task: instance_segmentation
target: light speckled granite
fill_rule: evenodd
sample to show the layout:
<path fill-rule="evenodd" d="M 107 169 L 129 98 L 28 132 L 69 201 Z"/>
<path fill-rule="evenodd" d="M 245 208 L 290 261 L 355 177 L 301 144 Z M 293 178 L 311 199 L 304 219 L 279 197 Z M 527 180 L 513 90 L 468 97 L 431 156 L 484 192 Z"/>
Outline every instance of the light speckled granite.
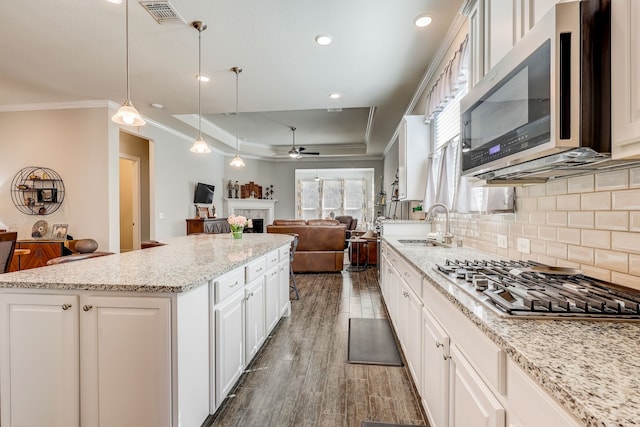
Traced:
<path fill-rule="evenodd" d="M 418 224 L 426 222 L 423 220 L 409 220 L 389 219 L 382 219 L 381 218 L 380 223 L 387 224 Z"/>
<path fill-rule="evenodd" d="M 431 248 L 403 245 L 397 240 L 408 237 L 382 237 L 408 261 L 423 272 L 428 282 L 444 295 L 494 342 L 506 351 L 513 361 L 527 372 L 579 420 L 587 426 L 635 426 L 640 424 L 640 322 L 565 320 L 530 320 L 499 317 L 434 270 L 435 264 L 443 263 L 446 258 L 469 259 L 496 259 L 497 256 L 466 248 Z"/>
<path fill-rule="evenodd" d="M 174 293 L 185 292 L 280 247 L 290 244 L 292 237 L 287 235 L 272 234 L 246 233 L 242 239 L 233 240 L 231 234 L 198 234 L 166 240 L 167 245 L 141 250 L 26 270 L 12 273 L 0 274 L 0 288 L 64 290 L 120 291 Z"/>

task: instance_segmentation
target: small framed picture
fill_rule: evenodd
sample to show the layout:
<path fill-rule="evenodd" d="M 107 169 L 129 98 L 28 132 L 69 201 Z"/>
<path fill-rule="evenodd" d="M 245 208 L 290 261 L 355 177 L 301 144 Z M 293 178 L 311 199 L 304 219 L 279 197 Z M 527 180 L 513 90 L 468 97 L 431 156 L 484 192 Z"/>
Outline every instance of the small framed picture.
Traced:
<path fill-rule="evenodd" d="M 68 225 L 69 224 L 53 224 L 52 229 L 52 234 L 51 238 L 54 239 L 65 240 L 67 235 Z"/>
<path fill-rule="evenodd" d="M 199 207 L 201 206 L 197 207 L 197 213 L 198 217 L 203 218 L 205 219 L 209 217 L 209 208 L 207 207 Z"/>

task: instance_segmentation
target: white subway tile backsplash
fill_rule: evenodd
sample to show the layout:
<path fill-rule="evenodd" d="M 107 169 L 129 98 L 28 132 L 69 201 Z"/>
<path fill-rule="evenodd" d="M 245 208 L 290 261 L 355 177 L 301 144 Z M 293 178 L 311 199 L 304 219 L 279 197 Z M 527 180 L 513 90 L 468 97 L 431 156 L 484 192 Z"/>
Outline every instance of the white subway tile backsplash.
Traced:
<path fill-rule="evenodd" d="M 640 231 L 640 212 L 630 212 L 629 215 L 630 216 L 629 223 L 629 230 L 632 231 Z"/>
<path fill-rule="evenodd" d="M 550 181 L 546 185 L 546 195 L 558 195 L 567 193 L 568 185 L 567 179 L 559 179 Z"/>
<path fill-rule="evenodd" d="M 630 254 L 629 257 L 629 273 L 638 276 L 640 276 L 640 255 L 636 255 Z"/>
<path fill-rule="evenodd" d="M 586 211 L 594 211 L 598 210 L 602 211 L 611 209 L 611 192 L 597 192 L 595 193 L 588 193 L 582 194 L 581 199 L 581 210 Z"/>
<path fill-rule="evenodd" d="M 531 240 L 530 243 L 530 249 L 531 253 L 538 254 L 546 254 L 547 252 L 547 242 L 540 240 Z"/>
<path fill-rule="evenodd" d="M 611 247 L 613 250 L 622 251 L 630 253 L 640 253 L 640 234 L 636 233 L 626 232 L 622 232 L 612 231 L 612 243 Z"/>
<path fill-rule="evenodd" d="M 545 264 L 551 266 L 557 266 L 557 261 L 559 261 L 555 258 L 543 255 L 537 255 L 537 262 Z"/>
<path fill-rule="evenodd" d="M 544 197 L 539 197 L 537 206 L 539 211 L 555 211 L 556 209 L 556 196 L 546 196 Z"/>
<path fill-rule="evenodd" d="M 568 193 L 575 193 L 594 192 L 594 175 L 583 175 L 585 176 L 572 177 L 568 178 Z"/>
<path fill-rule="evenodd" d="M 636 187 L 640 187 L 640 168 L 632 168 L 634 169 L 630 169 L 629 174 L 630 172 L 630 187 L 634 188 Z"/>
<path fill-rule="evenodd" d="M 587 228 L 593 228 L 594 224 L 594 212 L 572 212 L 574 211 L 568 213 L 568 227 Z"/>
<path fill-rule="evenodd" d="M 611 273 L 611 281 L 618 284 L 632 288 L 636 289 L 640 289 L 640 277 L 621 273 L 615 271 Z"/>
<path fill-rule="evenodd" d="M 610 230 L 627 231 L 629 227 L 629 213 L 625 211 L 604 211 L 600 212 L 596 211 L 595 214 L 595 229 L 605 229 Z M 640 227 L 640 218 L 638 218 L 639 222 L 638 224 Z"/>
<path fill-rule="evenodd" d="M 529 212 L 537 210 L 537 199 L 535 198 L 524 198 L 520 199 L 516 199 L 516 202 L 517 212 Z"/>
<path fill-rule="evenodd" d="M 593 265 L 594 259 L 594 249 L 579 246 L 569 245 L 568 248 L 568 260 L 583 264 Z"/>
<path fill-rule="evenodd" d="M 640 189 L 636 190 L 630 190 L 618 191 L 612 192 L 612 209 L 617 210 L 640 210 Z"/>
<path fill-rule="evenodd" d="M 541 226 L 539 227 L 538 228 L 538 238 L 544 240 L 550 241 L 554 241 L 556 240 L 557 232 L 557 228 L 555 227 L 545 226 Z"/>
<path fill-rule="evenodd" d="M 565 227 L 567 224 L 567 213 L 565 212 L 548 212 L 546 215 L 546 223 L 551 226 L 560 226 Z"/>
<path fill-rule="evenodd" d="M 538 227 L 535 225 L 523 225 L 522 228 L 522 236 L 529 238 L 537 238 L 538 236 Z"/>
<path fill-rule="evenodd" d="M 563 243 L 575 245 L 580 245 L 581 241 L 581 234 L 580 229 L 565 228 L 557 228 L 557 241 Z"/>
<path fill-rule="evenodd" d="M 537 184 L 528 187 L 529 193 L 529 197 L 536 197 L 545 196 L 546 194 L 546 184 Z"/>
<path fill-rule="evenodd" d="M 628 254 L 622 252 L 618 252 L 596 249 L 595 252 L 595 266 L 607 269 L 624 273 L 628 273 Z"/>
<path fill-rule="evenodd" d="M 581 242 L 582 246 L 597 248 L 610 249 L 611 247 L 611 235 L 609 231 L 593 230 L 588 230 L 584 229 L 586 230 L 581 230 Z"/>
<path fill-rule="evenodd" d="M 532 224 L 546 224 L 547 220 L 547 214 L 544 212 L 533 212 L 530 214 L 530 218 L 529 222 Z"/>
<path fill-rule="evenodd" d="M 566 260 L 567 256 L 567 245 L 565 244 L 553 242 L 547 242 L 547 251 L 546 255 L 552 257 L 559 259 Z"/>
<path fill-rule="evenodd" d="M 563 211 L 580 210 L 580 194 L 570 194 L 568 195 L 561 195 L 557 196 L 556 207 L 558 211 Z"/>
<path fill-rule="evenodd" d="M 611 270 L 596 267 L 587 265 L 580 265 L 580 270 L 581 268 L 585 275 L 599 279 L 605 281 L 611 281 Z"/>
<path fill-rule="evenodd" d="M 615 190 L 624 189 L 628 188 L 629 182 L 629 170 L 624 168 L 623 170 L 601 173 L 595 175 L 595 191 L 608 191 Z"/>
<path fill-rule="evenodd" d="M 558 260 L 557 266 L 563 267 L 579 269 L 581 268 L 581 265 L 578 263 L 573 262 L 566 260 Z"/>
<path fill-rule="evenodd" d="M 523 227 L 522 224 L 516 223 L 511 223 L 513 224 L 509 224 L 509 234 L 512 235 L 521 235 L 523 234 L 522 227 Z M 640 217 L 639 219 L 639 225 L 640 223 Z"/>

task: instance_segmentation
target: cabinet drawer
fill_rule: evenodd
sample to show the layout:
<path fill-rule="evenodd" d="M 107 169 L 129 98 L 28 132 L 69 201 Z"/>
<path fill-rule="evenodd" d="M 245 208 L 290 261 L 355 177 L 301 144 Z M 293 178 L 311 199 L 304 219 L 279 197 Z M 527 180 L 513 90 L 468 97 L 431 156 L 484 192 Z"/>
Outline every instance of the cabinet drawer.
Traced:
<path fill-rule="evenodd" d="M 264 275 L 266 271 L 266 257 L 262 257 L 250 263 L 245 267 L 246 271 L 246 282 L 250 282 L 255 279 L 259 277 Z"/>
<path fill-rule="evenodd" d="M 422 298 L 422 274 L 413 267 L 406 261 L 400 258 L 398 262 L 395 264 L 399 274 L 411 288 L 419 298 Z"/>
<path fill-rule="evenodd" d="M 242 268 L 237 269 L 224 275 L 214 281 L 214 287 L 215 303 L 218 304 L 243 287 L 245 283 L 244 278 L 244 272 Z"/>
<path fill-rule="evenodd" d="M 279 255 L 280 261 L 285 261 L 283 260 L 289 261 L 290 248 L 289 246 L 285 246 L 279 249 Z"/>
<path fill-rule="evenodd" d="M 268 270 L 277 265 L 279 261 L 279 252 L 280 251 L 276 250 L 271 252 L 266 255 L 266 270 Z"/>

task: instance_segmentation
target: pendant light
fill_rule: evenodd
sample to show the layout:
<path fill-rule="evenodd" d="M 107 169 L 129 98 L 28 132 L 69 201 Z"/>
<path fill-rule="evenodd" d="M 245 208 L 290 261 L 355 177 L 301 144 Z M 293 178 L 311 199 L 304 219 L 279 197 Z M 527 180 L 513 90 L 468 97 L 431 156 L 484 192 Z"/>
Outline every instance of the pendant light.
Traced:
<path fill-rule="evenodd" d="M 133 105 L 130 99 L 129 67 L 129 18 L 128 1 L 125 0 L 125 12 L 126 20 L 125 18 L 126 36 L 126 85 L 127 97 L 112 119 L 117 124 L 129 126 L 140 126 L 145 125 L 145 122 Z"/>
<path fill-rule="evenodd" d="M 242 69 L 238 67 L 234 67 L 230 69 L 236 74 L 236 104 L 235 127 L 236 149 L 235 156 L 230 163 L 231 166 L 236 167 L 244 167 L 245 163 L 244 162 L 239 155 L 238 125 L 238 117 L 239 113 L 238 104 L 238 79 L 239 75 L 242 71 Z"/>
<path fill-rule="evenodd" d="M 198 128 L 199 134 L 197 139 L 189 151 L 199 154 L 207 154 L 212 151 L 202 137 L 201 124 L 201 84 L 202 80 L 201 65 L 201 60 L 202 56 L 201 49 L 201 35 L 203 31 L 207 29 L 207 25 L 200 21 L 193 21 L 192 26 L 199 32 L 198 37 L 199 50 L 198 53 L 199 60 L 197 77 L 198 81 Z"/>

